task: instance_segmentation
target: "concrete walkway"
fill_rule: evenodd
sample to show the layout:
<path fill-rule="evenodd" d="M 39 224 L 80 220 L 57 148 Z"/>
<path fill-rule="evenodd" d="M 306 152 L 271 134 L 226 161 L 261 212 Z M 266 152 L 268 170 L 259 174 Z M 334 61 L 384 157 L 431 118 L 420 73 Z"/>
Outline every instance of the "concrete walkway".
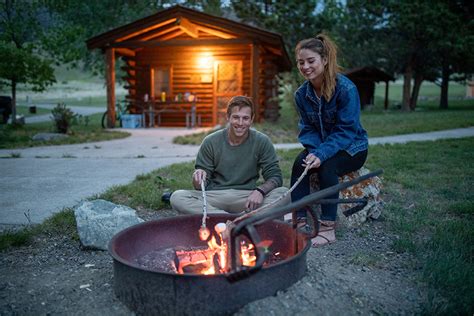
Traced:
<path fill-rule="evenodd" d="M 137 175 L 147 173 L 159 168 L 173 164 L 193 160 L 198 150 L 198 146 L 191 146 L 173 145 L 171 141 L 176 136 L 199 132 L 199 129 L 147 129 L 127 130 L 133 136 L 123 139 L 82 144 L 37 147 L 21 149 L 12 149 L 0 150 L 0 157 L 10 157 L 18 155 L 20 158 L 1 159 L 2 166 L 0 176 L 0 229 L 13 225 L 27 224 L 29 220 L 34 223 L 39 223 L 64 207 L 71 207 L 86 198 L 102 192 L 114 185 L 126 184 L 134 180 Z"/>
<path fill-rule="evenodd" d="M 470 127 L 466 128 L 463 128 L 431 132 L 423 133 L 419 133 L 399 135 L 382 137 L 375 137 L 369 138 L 369 145 L 390 144 L 403 144 L 408 142 L 419 141 L 432 141 L 442 139 L 448 139 L 470 137 L 474 137 L 474 127 Z M 277 144 L 274 146 L 278 149 L 285 149 L 302 148 L 301 144 L 292 143 L 290 144 Z"/>
<path fill-rule="evenodd" d="M 1 160 L 0 187 L 0 230 L 17 225 L 23 225 L 29 222 L 39 223 L 64 207 L 72 207 L 82 200 L 104 191 L 114 185 L 126 184 L 134 180 L 136 176 L 169 165 L 193 160 L 198 150 L 198 146 L 185 146 L 172 144 L 172 139 L 176 136 L 199 132 L 198 129 L 159 128 L 155 129 L 145 129 L 127 130 L 133 135 L 125 139 L 83 144 L 0 150 L 0 157 L 20 157 Z M 423 141 L 447 138 L 474 137 L 474 127 L 444 131 L 374 138 L 370 139 L 370 145 L 381 144 L 405 143 L 412 141 Z M 278 144 L 274 147 L 282 149 L 302 148 L 300 144 Z"/>

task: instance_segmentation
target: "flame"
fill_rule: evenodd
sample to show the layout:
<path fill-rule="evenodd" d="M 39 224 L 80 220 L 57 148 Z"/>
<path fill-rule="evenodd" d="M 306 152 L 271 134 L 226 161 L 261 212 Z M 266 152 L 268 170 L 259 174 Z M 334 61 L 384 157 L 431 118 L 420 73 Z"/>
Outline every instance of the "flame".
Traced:
<path fill-rule="evenodd" d="M 255 249 L 253 244 L 252 243 L 248 244 L 244 241 L 241 241 L 241 255 L 242 265 L 247 266 L 255 266 L 256 262 Z"/>
<path fill-rule="evenodd" d="M 228 246 L 220 233 L 218 234 L 220 241 L 219 243 L 214 233 L 211 238 L 207 243 L 207 249 L 197 250 L 193 250 L 187 251 L 185 250 L 175 251 L 180 265 L 176 269 L 179 274 L 184 274 L 184 268 L 188 266 L 196 267 L 200 268 L 202 265 L 202 269 L 197 271 L 193 269 L 193 273 L 207 275 L 226 272 L 228 256 Z M 256 262 L 255 245 L 243 239 L 240 243 L 241 264 L 248 267 L 255 266 Z M 217 254 L 217 259 L 218 267 L 215 266 L 214 259 Z M 267 245 L 268 242 L 265 241 L 265 246 L 269 246 L 271 242 Z M 215 271 L 217 267 L 220 271 Z M 180 257 L 183 260 L 179 260 Z"/>

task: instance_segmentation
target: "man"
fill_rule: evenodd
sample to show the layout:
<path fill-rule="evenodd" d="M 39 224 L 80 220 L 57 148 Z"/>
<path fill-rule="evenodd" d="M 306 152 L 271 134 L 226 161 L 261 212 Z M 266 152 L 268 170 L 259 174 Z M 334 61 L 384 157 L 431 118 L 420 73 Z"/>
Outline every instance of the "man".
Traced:
<path fill-rule="evenodd" d="M 263 205 L 269 204 L 276 200 L 289 189 L 282 187 L 282 176 L 275 150 L 267 135 L 250 128 L 254 118 L 254 105 L 250 98 L 243 96 L 235 96 L 229 102 L 227 108 L 227 127 L 208 135 L 203 141 L 197 156 L 192 181 L 195 190 L 178 190 L 173 193 L 170 200 L 172 208 L 181 213 L 197 214 L 202 212 L 203 205 L 201 187 L 201 182 L 204 181 L 206 190 L 207 209 L 208 213 L 220 213 L 224 212 L 237 213 L 252 211 Z M 276 204 L 283 205 L 289 203 L 290 197 L 286 197 Z M 264 181 L 261 185 L 255 185 L 261 173 Z"/>

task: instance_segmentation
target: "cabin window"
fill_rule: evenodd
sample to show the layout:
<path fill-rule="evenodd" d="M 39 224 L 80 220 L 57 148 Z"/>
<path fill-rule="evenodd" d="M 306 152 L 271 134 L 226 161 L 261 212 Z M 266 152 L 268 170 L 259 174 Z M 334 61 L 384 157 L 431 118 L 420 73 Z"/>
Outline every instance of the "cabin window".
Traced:
<path fill-rule="evenodd" d="M 156 98 L 160 98 L 162 93 L 165 92 L 167 97 L 171 95 L 171 86 L 170 82 L 171 74 L 171 67 L 167 66 L 161 66 L 159 67 L 153 67 L 151 70 L 151 97 Z"/>

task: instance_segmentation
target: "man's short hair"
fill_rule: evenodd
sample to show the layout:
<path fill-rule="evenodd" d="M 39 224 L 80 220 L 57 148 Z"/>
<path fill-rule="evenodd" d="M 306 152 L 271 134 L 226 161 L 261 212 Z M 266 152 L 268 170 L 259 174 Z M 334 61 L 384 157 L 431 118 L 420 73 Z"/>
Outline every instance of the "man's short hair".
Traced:
<path fill-rule="evenodd" d="M 244 107 L 250 107 L 251 111 L 251 115 L 253 119 L 254 115 L 254 105 L 252 99 L 248 97 L 244 96 L 233 96 L 229 101 L 227 105 L 227 117 L 230 117 L 233 108 L 237 106 L 239 110 Z"/>

